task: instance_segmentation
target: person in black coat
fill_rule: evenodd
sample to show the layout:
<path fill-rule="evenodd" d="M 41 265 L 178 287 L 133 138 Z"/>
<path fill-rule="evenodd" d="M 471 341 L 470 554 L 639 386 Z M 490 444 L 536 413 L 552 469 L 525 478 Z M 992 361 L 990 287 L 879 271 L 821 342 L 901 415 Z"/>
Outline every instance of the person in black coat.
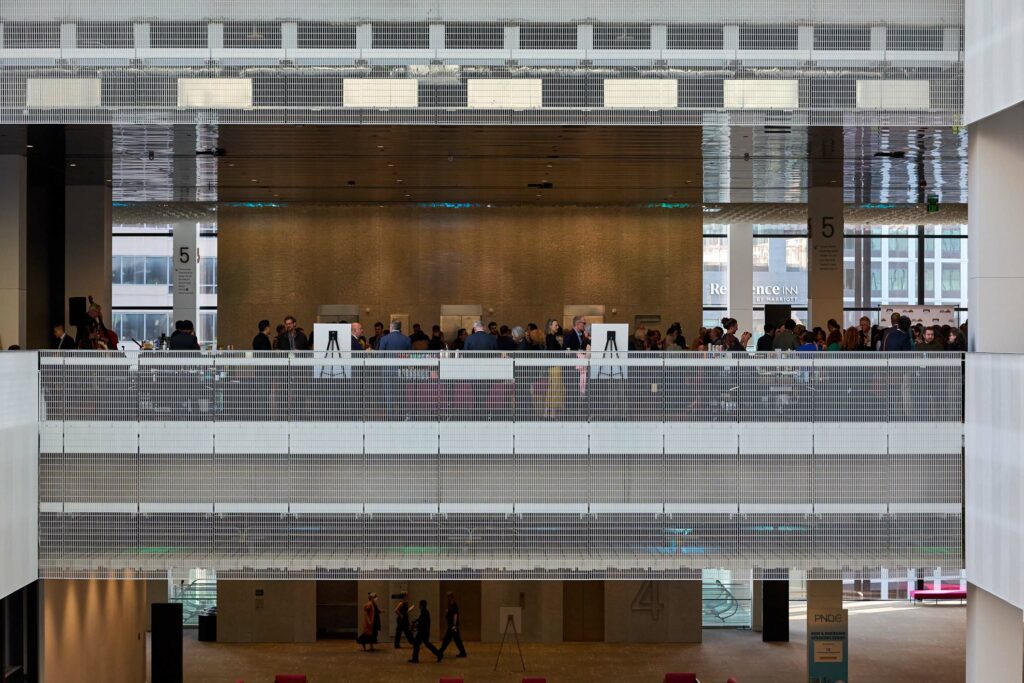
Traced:
<path fill-rule="evenodd" d="M 896 328 L 891 330 L 884 338 L 882 351 L 913 351 L 912 339 L 910 333 L 911 321 L 909 317 L 905 316 L 901 316 L 898 320 Z"/>
<path fill-rule="evenodd" d="M 580 351 L 585 350 L 590 346 L 590 340 L 585 334 L 586 320 L 584 316 L 576 316 L 573 320 L 573 327 L 563 335 L 563 349 Z"/>
<path fill-rule="evenodd" d="M 472 325 L 473 333 L 466 338 L 463 346 L 463 350 L 468 351 L 493 351 L 497 350 L 497 337 L 486 332 L 481 321 L 477 321 Z"/>
<path fill-rule="evenodd" d="M 53 335 L 56 341 L 53 348 L 57 350 L 72 350 L 76 348 L 75 340 L 69 335 L 66 332 L 63 324 L 58 324 L 53 327 Z"/>
<path fill-rule="evenodd" d="M 308 340 L 305 334 L 301 330 L 297 328 L 297 322 L 294 316 L 288 316 L 284 318 L 284 331 L 277 337 L 275 348 L 279 350 L 300 351 L 308 350 Z"/>
<path fill-rule="evenodd" d="M 253 339 L 251 348 L 255 351 L 271 351 L 273 347 L 270 336 L 271 328 L 269 320 L 261 320 L 258 325 L 258 333 Z"/>
<path fill-rule="evenodd" d="M 174 351 L 199 351 L 200 347 L 195 334 L 194 324 L 189 319 L 175 322 L 175 331 L 171 336 L 168 343 L 169 350 Z"/>
<path fill-rule="evenodd" d="M 412 656 L 409 663 L 419 663 L 419 653 L 421 646 L 425 648 L 440 659 L 441 657 L 440 653 L 437 649 L 430 641 L 431 617 L 426 600 L 419 600 L 419 614 L 413 625 L 413 629 L 415 637 Z"/>

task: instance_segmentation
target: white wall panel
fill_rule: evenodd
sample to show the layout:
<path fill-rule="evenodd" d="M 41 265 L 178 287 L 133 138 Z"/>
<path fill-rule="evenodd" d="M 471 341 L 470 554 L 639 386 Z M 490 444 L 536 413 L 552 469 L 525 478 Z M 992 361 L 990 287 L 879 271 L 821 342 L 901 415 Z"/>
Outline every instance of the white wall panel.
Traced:
<path fill-rule="evenodd" d="M 343 86 L 343 106 L 348 107 L 371 108 L 413 108 L 418 106 L 418 79 L 391 79 L 369 78 L 361 79 L 345 78 Z"/>
<path fill-rule="evenodd" d="M 499 421 L 454 421 L 439 423 L 439 447 L 441 453 L 482 453 L 501 454 L 513 452 L 513 443 L 514 423 Z"/>
<path fill-rule="evenodd" d="M 252 88 L 252 79 L 244 78 L 179 78 L 177 82 L 177 99 L 178 107 L 226 109 L 240 109 L 252 107 L 253 103 Z"/>
<path fill-rule="evenodd" d="M 28 107 L 49 108 L 67 108 L 98 107 L 101 103 L 101 78 L 81 78 L 77 79 L 61 78 L 29 78 L 26 82 L 26 103 Z"/>
<path fill-rule="evenodd" d="M 366 422 L 365 427 L 365 448 L 367 453 L 380 453 L 437 454 L 439 445 L 439 425 L 435 422 Z"/>
<path fill-rule="evenodd" d="M 304 422 L 289 422 L 290 447 L 289 452 L 295 454 L 357 454 L 363 452 L 363 422 L 344 422 L 302 421 Z"/>
<path fill-rule="evenodd" d="M 815 424 L 808 422 L 765 422 L 763 423 L 739 423 L 739 453 L 744 454 L 774 454 L 778 453 L 797 454 L 811 454 L 813 450 Z"/>
<path fill-rule="evenodd" d="M 678 81 L 674 79 L 605 79 L 604 84 L 604 107 L 609 108 L 650 108 L 654 109 L 669 108 L 676 108 L 678 104 Z"/>
<path fill-rule="evenodd" d="M 0 445 L 0 514 L 0 599 L 38 578 L 38 377 L 37 354 L 28 352 L 0 352 Z"/>
<path fill-rule="evenodd" d="M 973 123 L 994 113 L 1024 101 L 1024 39 L 1024 4 L 1018 0 L 965 0 L 964 5 L 965 13 L 964 118 L 967 123 Z"/>
<path fill-rule="evenodd" d="M 64 422 L 64 453 L 136 453 L 138 449 L 139 422 L 123 421 L 68 421 Z"/>
<path fill-rule="evenodd" d="M 231 422 L 215 422 L 215 452 L 219 454 L 288 454 L 288 422 Z"/>
<path fill-rule="evenodd" d="M 799 80 L 751 79 L 733 79 L 724 81 L 724 108 L 729 109 L 795 109 L 799 107 Z"/>
<path fill-rule="evenodd" d="M 195 454 L 212 453 L 214 444 L 214 423 L 210 421 L 154 421 L 142 423 L 139 432 L 139 452 L 144 454 L 165 453 L 184 453 Z"/>
<path fill-rule="evenodd" d="M 857 108 L 862 109 L 926 109 L 930 107 L 930 82 L 926 80 L 858 80 L 856 87 Z"/>
<path fill-rule="evenodd" d="M 730 422 L 667 422 L 663 424 L 664 436 L 664 453 L 669 454 L 697 454 L 738 452 L 738 423 Z"/>

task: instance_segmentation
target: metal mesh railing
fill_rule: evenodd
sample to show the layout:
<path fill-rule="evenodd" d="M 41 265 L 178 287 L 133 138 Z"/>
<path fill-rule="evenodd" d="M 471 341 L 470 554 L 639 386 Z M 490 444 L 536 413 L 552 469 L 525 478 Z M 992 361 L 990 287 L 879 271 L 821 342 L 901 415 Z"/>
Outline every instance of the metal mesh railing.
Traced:
<path fill-rule="evenodd" d="M 40 550 L 43 576 L 77 576 L 126 570 L 159 575 L 196 566 L 214 568 L 220 576 L 559 577 L 671 577 L 707 567 L 748 571 L 765 567 L 810 570 L 834 577 L 900 575 L 908 569 L 962 568 L 962 355 L 950 353 L 908 354 L 468 353 L 117 353 L 40 353 Z"/>

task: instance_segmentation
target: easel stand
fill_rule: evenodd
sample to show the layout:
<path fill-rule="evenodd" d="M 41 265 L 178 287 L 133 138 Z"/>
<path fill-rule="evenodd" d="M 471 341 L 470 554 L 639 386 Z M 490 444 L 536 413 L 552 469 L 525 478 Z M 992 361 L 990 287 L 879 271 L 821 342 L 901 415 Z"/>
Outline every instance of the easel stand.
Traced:
<path fill-rule="evenodd" d="M 624 374 L 622 367 L 617 365 L 609 366 L 602 364 L 599 369 L 597 375 L 597 379 L 624 379 Z M 620 358 L 616 337 L 613 330 L 607 336 L 602 360 L 610 358 L 617 360 Z"/>
<path fill-rule="evenodd" d="M 520 660 L 523 672 L 526 672 L 525 660 L 522 651 L 513 615 L 508 613 L 502 638 L 493 670 L 496 672 L 507 636 L 511 629 L 513 635 Z"/>
<path fill-rule="evenodd" d="M 324 355 L 324 359 L 335 359 L 340 357 L 340 346 L 337 331 L 331 330 L 328 334 L 328 344 Z M 333 366 L 326 365 L 321 366 L 320 377 L 334 378 L 344 373 L 343 369 Z"/>

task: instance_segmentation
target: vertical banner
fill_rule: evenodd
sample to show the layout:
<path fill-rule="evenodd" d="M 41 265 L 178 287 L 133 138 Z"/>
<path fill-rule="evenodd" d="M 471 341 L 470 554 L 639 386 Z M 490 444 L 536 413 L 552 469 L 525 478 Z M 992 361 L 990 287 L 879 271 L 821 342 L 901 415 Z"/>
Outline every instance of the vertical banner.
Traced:
<path fill-rule="evenodd" d="M 197 332 L 199 324 L 198 315 L 199 264 L 198 239 L 198 224 L 193 221 L 175 223 L 173 229 L 173 252 L 172 256 L 173 272 L 173 320 L 192 320 L 196 326 Z"/>
<path fill-rule="evenodd" d="M 807 645 L 808 683 L 849 683 L 848 670 L 848 611 L 841 608 L 808 609 L 807 615 Z"/>
<path fill-rule="evenodd" d="M 837 320 L 842 326 L 844 284 L 843 262 L 844 210 L 842 186 L 810 187 L 808 193 L 808 294 L 809 320 L 812 325 L 824 327 L 830 318 Z"/>

